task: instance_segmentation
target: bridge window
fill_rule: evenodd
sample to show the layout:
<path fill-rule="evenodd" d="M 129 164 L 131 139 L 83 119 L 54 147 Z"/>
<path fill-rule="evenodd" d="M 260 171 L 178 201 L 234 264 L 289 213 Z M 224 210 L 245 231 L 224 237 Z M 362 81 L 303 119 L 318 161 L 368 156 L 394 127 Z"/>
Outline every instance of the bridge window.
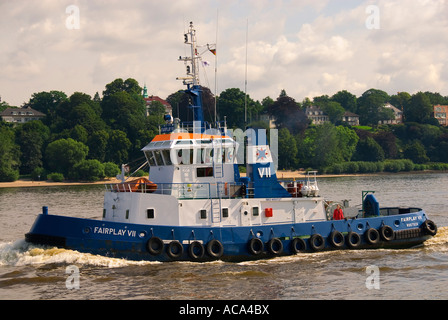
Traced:
<path fill-rule="evenodd" d="M 197 177 L 213 177 L 213 167 L 207 167 L 205 168 L 197 168 Z"/>
<path fill-rule="evenodd" d="M 154 152 L 156 160 L 158 166 L 163 166 L 164 164 L 161 152 L 160 150 L 155 150 Z"/>
<path fill-rule="evenodd" d="M 145 154 L 150 166 L 156 166 L 155 158 L 153 152 L 151 151 L 145 151 Z"/>
<path fill-rule="evenodd" d="M 170 150 L 164 149 L 166 150 L 162 150 L 162 154 L 165 161 L 165 164 L 168 165 L 172 165 L 171 157 L 170 154 Z"/>

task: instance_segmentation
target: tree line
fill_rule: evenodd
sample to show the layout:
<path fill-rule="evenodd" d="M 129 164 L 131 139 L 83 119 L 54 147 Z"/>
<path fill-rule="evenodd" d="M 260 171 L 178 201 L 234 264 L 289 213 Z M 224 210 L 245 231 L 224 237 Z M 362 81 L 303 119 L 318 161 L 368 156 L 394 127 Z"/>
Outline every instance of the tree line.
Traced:
<path fill-rule="evenodd" d="M 269 129 L 267 122 L 260 120 L 265 116 L 272 116 L 279 131 L 279 169 L 315 168 L 322 171 L 339 173 L 347 171 L 370 172 L 387 170 L 400 171 L 395 168 L 415 169 L 446 168 L 440 163 L 448 163 L 448 129 L 440 126 L 431 114 L 433 104 L 448 104 L 448 98 L 436 93 L 427 92 L 411 95 L 404 92 L 390 96 L 384 91 L 371 89 L 358 97 L 345 90 L 330 96 L 325 95 L 297 102 L 283 90 L 275 100 L 268 96 L 261 101 L 255 101 L 239 89 L 232 88 L 222 91 L 217 98 L 218 121 L 226 118 L 227 126 L 231 128 L 259 127 Z M 141 150 L 158 132 L 159 125 L 163 123 L 165 108 L 159 102 L 152 102 L 147 116 L 145 102 L 142 96 L 142 88 L 136 80 L 131 78 L 124 80 L 119 78 L 106 85 L 101 97 L 97 92 L 93 98 L 86 93 L 76 92 L 69 96 L 60 91 L 54 91 L 34 93 L 24 107 L 30 107 L 47 115 L 41 120 L 20 124 L 0 123 L 0 181 L 15 181 L 22 175 L 30 175 L 33 179 L 72 180 L 96 180 L 117 174 L 122 163 L 144 161 Z M 190 97 L 182 91 L 177 91 L 166 97 L 173 109 L 173 116 L 185 121 L 191 121 Z M 315 126 L 309 121 L 304 111 L 310 105 L 317 105 L 329 115 L 331 123 Z M 393 119 L 389 109 L 383 107 L 387 101 L 403 111 L 405 123 L 397 125 L 378 125 L 378 121 Z M 208 88 L 203 88 L 204 116 L 210 122 L 214 121 L 215 98 Z M 360 115 L 361 127 L 352 127 L 340 121 L 346 110 Z M 3 101 L 0 105 L 0 112 L 9 106 Z M 244 116 L 247 109 L 247 122 Z"/>

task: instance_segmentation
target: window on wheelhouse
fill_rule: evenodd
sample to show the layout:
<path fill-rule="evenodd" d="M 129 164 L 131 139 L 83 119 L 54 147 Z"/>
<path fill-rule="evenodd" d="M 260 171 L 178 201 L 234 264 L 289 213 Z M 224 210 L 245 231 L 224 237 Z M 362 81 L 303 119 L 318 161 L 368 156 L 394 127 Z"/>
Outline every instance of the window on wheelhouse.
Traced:
<path fill-rule="evenodd" d="M 152 151 L 145 151 L 145 155 L 147 159 L 150 166 L 156 166 L 157 164 L 156 165 L 155 157 Z"/>
<path fill-rule="evenodd" d="M 213 167 L 206 167 L 204 168 L 197 168 L 197 177 L 213 177 Z"/>
<path fill-rule="evenodd" d="M 170 152 L 170 150 L 164 149 L 166 150 L 162 150 L 162 155 L 164 159 L 165 163 L 165 165 L 172 165 L 171 157 Z"/>
<path fill-rule="evenodd" d="M 160 150 L 155 150 L 154 153 L 157 165 L 160 166 L 164 166 L 164 164 L 162 154 Z"/>

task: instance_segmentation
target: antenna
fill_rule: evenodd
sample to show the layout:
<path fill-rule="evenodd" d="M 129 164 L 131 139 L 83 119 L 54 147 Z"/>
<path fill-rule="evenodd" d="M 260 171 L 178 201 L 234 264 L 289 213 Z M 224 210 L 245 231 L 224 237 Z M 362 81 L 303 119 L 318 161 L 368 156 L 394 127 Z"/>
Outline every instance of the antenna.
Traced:
<path fill-rule="evenodd" d="M 246 28 L 246 52 L 245 71 L 245 126 L 247 126 L 247 74 L 248 56 L 248 19 L 247 17 Z"/>
<path fill-rule="evenodd" d="M 218 25 L 219 13 L 219 9 L 217 9 L 216 26 L 216 32 L 215 51 L 215 88 L 214 115 L 214 122 L 216 126 L 217 120 L 217 76 L 218 58 L 217 59 L 218 47 Z"/>

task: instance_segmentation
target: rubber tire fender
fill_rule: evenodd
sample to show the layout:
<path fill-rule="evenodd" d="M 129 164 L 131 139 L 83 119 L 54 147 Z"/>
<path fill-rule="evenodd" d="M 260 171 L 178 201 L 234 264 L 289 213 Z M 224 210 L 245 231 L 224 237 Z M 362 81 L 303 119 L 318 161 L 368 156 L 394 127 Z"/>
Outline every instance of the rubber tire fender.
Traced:
<path fill-rule="evenodd" d="M 169 257 L 173 259 L 177 259 L 181 257 L 183 254 L 183 252 L 184 250 L 182 245 L 178 240 L 174 240 L 169 243 L 167 247 L 167 253 Z M 177 249 L 177 251 L 173 251 L 173 247 Z"/>
<path fill-rule="evenodd" d="M 433 221 L 429 220 L 425 220 L 422 225 L 423 231 L 427 234 L 432 235 L 430 236 L 434 236 L 436 235 L 438 230 L 437 226 Z"/>
<path fill-rule="evenodd" d="M 253 255 L 259 255 L 263 252 L 263 248 L 264 246 L 262 241 L 258 238 L 252 238 L 248 243 L 248 248 L 249 252 Z"/>
<path fill-rule="evenodd" d="M 204 246 L 198 241 L 194 241 L 192 242 L 191 242 L 188 248 L 188 252 L 190 257 L 195 260 L 197 260 L 203 258 L 205 251 Z M 198 251 L 198 252 L 195 251 L 199 250 Z"/>
<path fill-rule="evenodd" d="M 214 239 L 210 241 L 209 241 L 206 247 L 206 251 L 208 255 L 216 259 L 218 259 L 222 256 L 224 252 L 224 248 L 222 244 L 219 240 Z"/>
<path fill-rule="evenodd" d="M 323 237 L 319 234 L 313 234 L 309 239 L 309 243 L 312 250 L 315 251 L 320 251 L 324 249 L 325 247 L 325 241 Z"/>
<path fill-rule="evenodd" d="M 391 241 L 393 240 L 395 235 L 394 231 L 391 226 L 385 225 L 382 227 L 381 227 L 379 232 L 381 237 L 384 241 Z"/>
<path fill-rule="evenodd" d="M 366 242 L 372 245 L 378 244 L 380 240 L 380 234 L 377 229 L 371 228 L 365 231 L 364 235 Z"/>
<path fill-rule="evenodd" d="M 345 240 L 343 234 L 339 231 L 335 230 L 330 234 L 329 239 L 329 240 L 332 246 L 336 248 L 340 248 L 344 246 L 345 242 Z"/>
<path fill-rule="evenodd" d="M 147 250 L 150 254 L 155 256 L 160 254 L 163 252 L 164 246 L 163 240 L 161 240 L 161 238 L 153 236 L 148 240 L 146 244 L 146 248 Z"/>
<path fill-rule="evenodd" d="M 283 245 L 282 241 L 278 238 L 272 238 L 267 244 L 268 251 L 272 254 L 277 255 L 281 254 L 283 251 Z"/>
<path fill-rule="evenodd" d="M 291 251 L 296 254 L 301 252 L 305 252 L 307 248 L 306 246 L 306 242 L 301 238 L 296 238 L 292 240 L 290 245 L 291 247 Z"/>
<path fill-rule="evenodd" d="M 351 248 L 353 249 L 359 247 L 361 243 L 361 237 L 358 233 L 351 231 L 347 234 L 347 245 Z"/>

